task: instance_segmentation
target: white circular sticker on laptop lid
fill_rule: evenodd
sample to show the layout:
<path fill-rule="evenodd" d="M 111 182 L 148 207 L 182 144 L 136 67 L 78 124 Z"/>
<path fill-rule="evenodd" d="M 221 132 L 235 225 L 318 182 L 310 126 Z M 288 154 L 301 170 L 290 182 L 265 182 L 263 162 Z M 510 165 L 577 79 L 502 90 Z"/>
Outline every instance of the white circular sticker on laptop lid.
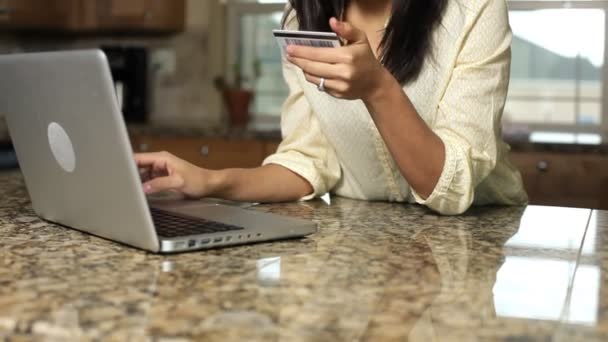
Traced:
<path fill-rule="evenodd" d="M 70 174 L 75 170 L 76 162 L 75 154 L 71 140 L 63 127 L 53 121 L 48 127 L 47 133 L 48 133 L 49 146 L 55 159 L 61 168 Z"/>

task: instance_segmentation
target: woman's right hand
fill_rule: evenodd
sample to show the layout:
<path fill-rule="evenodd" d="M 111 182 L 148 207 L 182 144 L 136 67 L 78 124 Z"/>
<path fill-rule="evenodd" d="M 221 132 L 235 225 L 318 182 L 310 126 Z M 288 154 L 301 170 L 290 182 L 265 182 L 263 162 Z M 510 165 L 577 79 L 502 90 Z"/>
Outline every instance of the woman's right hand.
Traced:
<path fill-rule="evenodd" d="M 199 198 L 208 196 L 213 192 L 212 171 L 198 167 L 167 152 L 157 152 L 155 153 L 147 153 L 135 154 L 135 158 L 142 180 L 144 192 L 147 194 L 152 194 L 164 191 L 173 191 L 184 195 L 191 198 Z"/>

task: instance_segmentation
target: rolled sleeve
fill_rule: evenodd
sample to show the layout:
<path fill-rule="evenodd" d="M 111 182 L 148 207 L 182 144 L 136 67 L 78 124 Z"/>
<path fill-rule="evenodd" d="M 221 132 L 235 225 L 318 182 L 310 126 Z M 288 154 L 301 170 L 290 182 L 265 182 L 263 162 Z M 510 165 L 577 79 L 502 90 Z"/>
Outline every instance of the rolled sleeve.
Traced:
<path fill-rule="evenodd" d="M 441 139 L 445 147 L 445 159 L 443 171 L 434 190 L 426 200 L 413 191 L 414 200 L 442 214 L 461 214 L 471 206 L 475 198 L 475 189 L 495 168 L 497 161 L 497 148 L 501 133 L 500 125 L 508 88 L 511 55 L 510 48 L 512 37 L 508 22 L 507 8 L 504 0 L 488 0 L 481 7 L 478 14 L 465 34 L 453 73 L 438 107 L 437 118 L 430 126 Z"/>
<path fill-rule="evenodd" d="M 295 73 L 294 66 L 284 62 L 283 67 L 283 73 L 290 90 L 290 94 L 283 105 L 281 119 L 281 127 L 283 139 L 276 152 L 264 160 L 263 165 L 274 164 L 284 167 L 297 174 L 309 182 L 313 189 L 313 193 L 301 199 L 306 200 L 323 195 L 331 190 L 337 183 L 341 175 L 341 170 L 337 156 L 321 129 L 318 120 L 305 96 Z"/>

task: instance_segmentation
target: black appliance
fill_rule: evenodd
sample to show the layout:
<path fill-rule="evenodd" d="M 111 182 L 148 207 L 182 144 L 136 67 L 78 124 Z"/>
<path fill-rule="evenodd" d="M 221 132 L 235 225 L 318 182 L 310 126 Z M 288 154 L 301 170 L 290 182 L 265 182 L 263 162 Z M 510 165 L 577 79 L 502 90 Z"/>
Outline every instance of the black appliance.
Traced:
<path fill-rule="evenodd" d="M 18 163 L 16 154 L 13 147 L 11 143 L 5 142 L 6 143 L 0 142 L 0 170 L 14 169 L 18 168 Z"/>
<path fill-rule="evenodd" d="M 141 123 L 146 122 L 148 116 L 149 106 L 148 96 L 149 92 L 148 85 L 148 52 L 146 48 L 140 47 L 106 46 L 102 46 L 101 48 L 107 56 L 117 92 L 122 111 L 126 122 L 137 123 Z"/>

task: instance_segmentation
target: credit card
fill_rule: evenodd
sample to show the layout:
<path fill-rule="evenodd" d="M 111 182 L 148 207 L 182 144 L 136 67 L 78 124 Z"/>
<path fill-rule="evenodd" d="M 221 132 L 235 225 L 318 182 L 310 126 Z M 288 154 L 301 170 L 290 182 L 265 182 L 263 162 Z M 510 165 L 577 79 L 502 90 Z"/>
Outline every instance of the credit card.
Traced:
<path fill-rule="evenodd" d="M 302 31 L 280 30 L 273 30 L 273 34 L 282 52 L 283 56 L 286 56 L 286 48 L 290 45 L 297 45 L 314 47 L 331 48 L 340 47 L 341 45 L 340 39 L 336 33 L 330 32 Z"/>

